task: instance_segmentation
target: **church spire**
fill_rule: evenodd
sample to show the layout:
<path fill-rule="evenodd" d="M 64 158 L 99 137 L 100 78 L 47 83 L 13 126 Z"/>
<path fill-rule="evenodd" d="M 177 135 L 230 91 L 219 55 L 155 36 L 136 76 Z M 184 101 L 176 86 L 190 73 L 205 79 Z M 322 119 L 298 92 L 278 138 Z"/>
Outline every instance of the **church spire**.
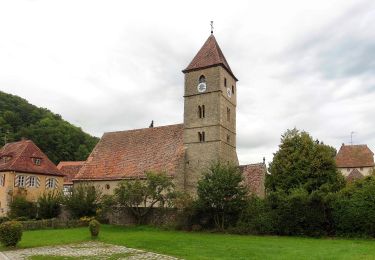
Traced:
<path fill-rule="evenodd" d="M 234 75 L 230 67 L 215 38 L 213 34 L 213 26 L 212 24 L 211 34 L 193 59 L 187 67 L 182 72 L 185 73 L 196 70 L 217 66 L 221 66 L 227 70 L 229 74 L 233 76 L 233 77 L 237 82 L 237 78 Z"/>

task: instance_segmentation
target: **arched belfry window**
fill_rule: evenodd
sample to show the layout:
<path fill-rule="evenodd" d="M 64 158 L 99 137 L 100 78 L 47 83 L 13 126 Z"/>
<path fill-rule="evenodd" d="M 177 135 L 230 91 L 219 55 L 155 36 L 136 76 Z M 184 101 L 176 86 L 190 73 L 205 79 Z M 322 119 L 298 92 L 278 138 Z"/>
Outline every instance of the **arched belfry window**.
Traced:
<path fill-rule="evenodd" d="M 199 105 L 198 108 L 198 117 L 201 118 L 205 118 L 205 105 Z"/>
<path fill-rule="evenodd" d="M 206 79 L 204 75 L 201 75 L 199 78 L 199 83 L 205 83 L 206 81 Z"/>

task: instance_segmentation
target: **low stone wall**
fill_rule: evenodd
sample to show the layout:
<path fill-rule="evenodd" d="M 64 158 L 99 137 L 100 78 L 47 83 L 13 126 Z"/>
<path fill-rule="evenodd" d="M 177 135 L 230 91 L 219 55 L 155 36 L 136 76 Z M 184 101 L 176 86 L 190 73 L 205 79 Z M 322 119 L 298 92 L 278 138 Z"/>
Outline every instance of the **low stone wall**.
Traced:
<path fill-rule="evenodd" d="M 177 214 L 177 209 L 153 208 L 147 216 L 143 224 L 160 225 L 171 224 L 175 222 Z M 119 225 L 134 225 L 138 223 L 136 219 L 129 209 L 122 207 L 114 207 L 111 211 L 107 213 L 107 217 L 110 224 Z"/>

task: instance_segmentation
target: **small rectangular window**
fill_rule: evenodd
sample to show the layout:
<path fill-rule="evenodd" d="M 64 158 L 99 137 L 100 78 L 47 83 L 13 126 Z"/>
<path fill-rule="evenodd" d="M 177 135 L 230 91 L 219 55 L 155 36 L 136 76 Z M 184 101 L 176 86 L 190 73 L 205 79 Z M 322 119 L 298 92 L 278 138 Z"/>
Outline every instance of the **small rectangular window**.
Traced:
<path fill-rule="evenodd" d="M 41 158 L 32 158 L 32 160 L 36 166 L 37 165 L 40 166 L 41 164 Z"/>
<path fill-rule="evenodd" d="M 19 175 L 18 178 L 18 187 L 25 187 L 25 176 L 21 175 Z"/>
<path fill-rule="evenodd" d="M 30 176 L 29 179 L 29 187 L 36 187 L 36 177 L 32 176 Z"/>
<path fill-rule="evenodd" d="M 0 177 L 0 186 L 5 186 L 5 174 L 1 174 Z"/>
<path fill-rule="evenodd" d="M 230 136 L 231 135 L 227 134 L 227 143 L 231 142 L 230 141 Z"/>
<path fill-rule="evenodd" d="M 227 80 L 228 79 L 224 78 L 224 85 L 226 88 L 227 84 Z"/>
<path fill-rule="evenodd" d="M 235 94 L 235 89 L 233 85 L 232 86 L 232 94 Z"/>
<path fill-rule="evenodd" d="M 202 105 L 202 118 L 205 118 L 205 105 Z"/>
<path fill-rule="evenodd" d="M 56 182 L 54 178 L 50 178 L 46 180 L 46 188 L 52 189 L 55 188 L 55 182 Z"/>
<path fill-rule="evenodd" d="M 230 121 L 230 110 L 227 106 L 227 121 Z"/>

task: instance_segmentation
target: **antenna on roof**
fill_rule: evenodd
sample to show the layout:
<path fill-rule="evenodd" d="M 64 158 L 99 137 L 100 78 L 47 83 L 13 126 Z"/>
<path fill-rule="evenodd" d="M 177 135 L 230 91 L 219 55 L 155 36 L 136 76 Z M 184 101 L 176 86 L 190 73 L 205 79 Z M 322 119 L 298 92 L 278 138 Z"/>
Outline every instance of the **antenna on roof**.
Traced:
<path fill-rule="evenodd" d="M 352 146 L 353 144 L 353 136 L 355 133 L 353 130 L 351 133 L 351 141 L 350 142 Z"/>
<path fill-rule="evenodd" d="M 210 21 L 211 30 L 211 34 L 213 34 L 213 29 L 214 29 L 213 25 L 213 21 Z"/>
<path fill-rule="evenodd" d="M 154 126 L 154 121 L 152 120 L 150 125 L 149 128 L 153 128 Z"/>

